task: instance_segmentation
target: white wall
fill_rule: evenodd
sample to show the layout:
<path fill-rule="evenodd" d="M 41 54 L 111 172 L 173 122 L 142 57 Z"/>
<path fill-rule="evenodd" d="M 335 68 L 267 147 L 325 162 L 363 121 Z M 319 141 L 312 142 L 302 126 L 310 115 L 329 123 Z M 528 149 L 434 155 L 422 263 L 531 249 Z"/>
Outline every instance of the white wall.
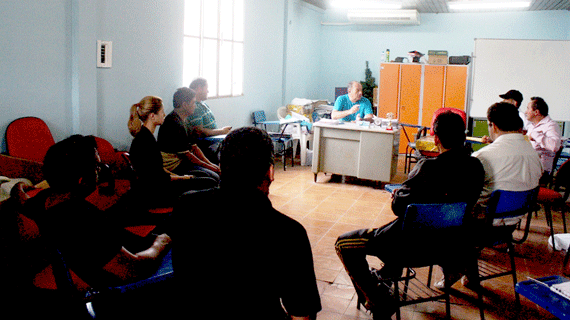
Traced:
<path fill-rule="evenodd" d="M 131 140 L 126 125 L 129 107 L 146 95 L 157 95 L 164 99 L 167 111 L 172 110 L 172 96 L 176 88 L 189 85 L 182 83 L 182 43 L 184 0 L 157 1 L 151 0 L 55 0 L 45 1 L 23 0 L 0 1 L 0 35 L 3 45 L 0 51 L 0 92 L 3 100 L 0 104 L 0 130 L 1 152 L 6 152 L 4 134 L 8 123 L 22 116 L 36 116 L 47 122 L 57 142 L 73 133 L 94 134 L 107 139 L 118 149 L 127 149 Z M 283 99 L 284 12 L 286 0 L 269 0 L 261 1 L 245 0 L 245 73 L 243 97 L 209 101 L 220 125 L 242 126 L 251 124 L 251 111 L 264 108 L 272 115 Z M 113 41 L 113 65 L 111 69 L 96 69 L 95 64 L 96 40 Z"/>
<path fill-rule="evenodd" d="M 94 134 L 107 139 L 120 149 L 127 149 L 131 140 L 126 125 L 129 107 L 146 95 L 157 95 L 163 98 L 168 112 L 172 109 L 171 98 L 176 88 L 189 85 L 182 82 L 182 52 L 183 0 L 156 1 L 152 0 L 53 0 L 47 1 L 25 0 L 0 0 L 0 38 L 3 44 L 0 48 L 0 152 L 6 152 L 4 134 L 8 123 L 21 116 L 38 116 L 46 121 L 57 142 L 73 133 Z M 216 99 L 209 101 L 220 125 L 242 126 L 251 124 L 251 111 L 264 109 L 269 118 L 276 118 L 275 110 L 293 97 L 334 100 L 334 86 L 345 86 L 349 80 L 364 80 L 365 61 L 369 60 L 373 75 L 377 80 L 381 51 L 391 48 L 391 57 L 404 56 L 411 50 L 426 52 L 431 49 L 448 50 L 451 55 L 469 55 L 473 49 L 473 39 L 479 37 L 529 39 L 570 39 L 570 11 L 481 14 L 422 14 L 420 26 L 353 26 L 343 27 L 321 26 L 320 21 L 346 21 L 345 14 L 321 10 L 297 0 L 245 0 L 244 97 Z M 113 41 L 113 67 L 109 69 L 95 69 L 96 43 L 97 39 Z"/>
<path fill-rule="evenodd" d="M 286 57 L 285 62 L 286 68 L 285 81 L 285 93 L 283 105 L 289 104 L 293 98 L 303 98 L 316 100 L 320 98 L 320 92 L 319 87 L 322 81 L 320 77 L 321 55 L 321 37 L 322 29 L 321 22 L 325 11 L 301 0 L 291 0 L 289 5 L 287 18 L 286 41 Z"/>
<path fill-rule="evenodd" d="M 3 44 L 0 48 L 0 101 L 0 135 L 2 143 L 1 151 L 5 151 L 4 133 L 9 122 L 19 117 L 34 116 L 44 119 L 48 124 L 53 134 L 59 139 L 71 134 L 71 38 L 70 1 L 21 1 L 0 1 L 0 38 Z"/>
<path fill-rule="evenodd" d="M 570 27 L 570 11 L 542 11 L 540 12 L 436 14 L 421 14 L 421 24 L 417 26 L 357 26 L 323 26 L 321 54 L 321 97 L 334 100 L 334 86 L 345 86 L 349 80 L 364 80 L 365 61 L 369 61 L 371 70 L 378 83 L 380 59 L 382 51 L 390 49 L 390 58 L 407 57 L 407 52 L 416 50 L 426 54 L 428 50 L 447 50 L 450 55 L 472 55 L 475 38 L 534 39 L 545 39 L 568 40 Z M 323 22 L 347 22 L 345 11 L 327 10 Z M 496 57 L 501 60 L 509 57 Z"/>

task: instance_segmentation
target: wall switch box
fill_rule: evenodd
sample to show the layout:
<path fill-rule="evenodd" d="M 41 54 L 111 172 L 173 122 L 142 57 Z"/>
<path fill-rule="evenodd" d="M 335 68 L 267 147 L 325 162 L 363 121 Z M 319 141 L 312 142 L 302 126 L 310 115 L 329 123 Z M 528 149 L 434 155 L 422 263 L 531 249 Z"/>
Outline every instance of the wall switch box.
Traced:
<path fill-rule="evenodd" d="M 106 41 L 98 40 L 97 43 L 97 67 L 102 68 L 111 68 L 112 64 L 112 41 Z"/>

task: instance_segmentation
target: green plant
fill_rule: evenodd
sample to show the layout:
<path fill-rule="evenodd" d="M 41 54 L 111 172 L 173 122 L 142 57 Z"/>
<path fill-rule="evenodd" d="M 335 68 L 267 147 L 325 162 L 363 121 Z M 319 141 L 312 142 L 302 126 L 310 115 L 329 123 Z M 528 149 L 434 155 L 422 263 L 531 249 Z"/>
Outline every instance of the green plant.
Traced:
<path fill-rule="evenodd" d="M 372 73 L 369 67 L 369 63 L 367 60 L 366 62 L 365 77 L 365 81 L 360 82 L 362 86 L 363 96 L 370 100 L 371 103 L 373 103 L 373 91 L 376 86 L 375 79 L 376 78 L 372 77 Z"/>

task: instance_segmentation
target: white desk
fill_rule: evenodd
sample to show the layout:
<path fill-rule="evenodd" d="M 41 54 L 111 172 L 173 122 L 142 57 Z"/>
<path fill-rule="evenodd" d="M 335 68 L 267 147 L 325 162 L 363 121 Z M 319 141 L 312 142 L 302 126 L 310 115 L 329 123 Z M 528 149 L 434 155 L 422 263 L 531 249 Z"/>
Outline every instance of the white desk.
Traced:
<path fill-rule="evenodd" d="M 390 182 L 396 172 L 399 146 L 399 129 L 395 126 L 393 131 L 372 127 L 362 127 L 354 123 L 328 124 L 318 122 L 313 125 L 314 131 L 312 169 L 316 183 L 318 173 L 323 172 L 358 177 L 356 178 Z"/>

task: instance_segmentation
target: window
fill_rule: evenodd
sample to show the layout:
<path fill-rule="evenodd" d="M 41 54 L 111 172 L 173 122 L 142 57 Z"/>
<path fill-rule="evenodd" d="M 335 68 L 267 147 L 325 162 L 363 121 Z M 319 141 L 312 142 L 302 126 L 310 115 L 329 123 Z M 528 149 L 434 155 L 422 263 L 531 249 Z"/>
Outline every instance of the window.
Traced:
<path fill-rule="evenodd" d="M 243 67 L 244 23 L 243 19 L 244 5 L 243 0 L 185 0 L 183 81 L 185 85 L 189 85 L 192 80 L 199 76 L 208 80 L 209 92 L 209 98 L 216 97 L 223 97 L 238 96 L 243 94 Z"/>

